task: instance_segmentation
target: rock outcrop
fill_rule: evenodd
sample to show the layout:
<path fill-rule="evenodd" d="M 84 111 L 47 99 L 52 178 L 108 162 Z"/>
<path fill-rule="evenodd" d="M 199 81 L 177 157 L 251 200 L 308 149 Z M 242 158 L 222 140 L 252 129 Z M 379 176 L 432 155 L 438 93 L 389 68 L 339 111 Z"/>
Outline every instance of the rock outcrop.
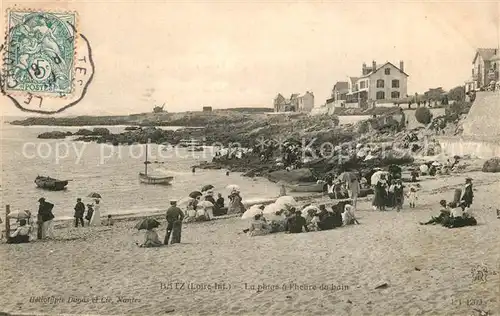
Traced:
<path fill-rule="evenodd" d="M 483 166 L 482 169 L 483 172 L 489 172 L 493 173 L 500 172 L 500 157 L 495 157 L 486 161 Z"/>
<path fill-rule="evenodd" d="M 67 137 L 72 135 L 72 133 L 68 131 L 67 132 L 59 131 L 53 131 L 49 132 L 46 132 L 38 135 L 37 138 L 44 139 L 63 139 Z"/>

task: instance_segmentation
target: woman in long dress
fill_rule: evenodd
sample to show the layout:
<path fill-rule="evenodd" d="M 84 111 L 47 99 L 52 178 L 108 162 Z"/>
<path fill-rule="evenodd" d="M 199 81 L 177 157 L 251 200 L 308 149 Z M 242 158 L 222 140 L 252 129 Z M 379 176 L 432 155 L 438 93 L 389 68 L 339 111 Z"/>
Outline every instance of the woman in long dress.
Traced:
<path fill-rule="evenodd" d="M 234 189 L 231 193 L 230 197 L 230 201 L 228 209 L 228 214 L 235 214 L 244 213 L 246 210 L 242 202 L 242 199 L 240 195 L 240 192 Z"/>
<path fill-rule="evenodd" d="M 385 211 L 386 202 L 387 198 L 387 183 L 385 179 L 386 178 L 381 178 L 375 185 L 375 192 L 374 199 L 372 205 L 381 211 Z"/>
<path fill-rule="evenodd" d="M 101 218 L 100 207 L 100 203 L 98 199 L 96 199 L 95 202 L 94 207 L 94 211 L 91 218 L 90 222 L 90 226 L 100 226 L 101 224 Z"/>

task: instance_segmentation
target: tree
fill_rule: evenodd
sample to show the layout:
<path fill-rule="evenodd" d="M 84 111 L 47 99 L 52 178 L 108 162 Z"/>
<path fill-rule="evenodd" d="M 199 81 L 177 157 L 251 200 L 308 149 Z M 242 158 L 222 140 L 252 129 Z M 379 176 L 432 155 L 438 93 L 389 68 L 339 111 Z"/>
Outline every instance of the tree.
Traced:
<path fill-rule="evenodd" d="M 432 121 L 432 116 L 433 116 L 429 109 L 425 107 L 420 107 L 422 108 L 417 108 L 417 110 L 415 112 L 415 116 L 417 121 L 422 124 L 427 125 Z"/>
<path fill-rule="evenodd" d="M 448 98 L 449 100 L 460 101 L 464 101 L 465 99 L 466 94 L 465 93 L 465 88 L 462 86 L 457 86 L 449 91 L 448 94 Z"/>

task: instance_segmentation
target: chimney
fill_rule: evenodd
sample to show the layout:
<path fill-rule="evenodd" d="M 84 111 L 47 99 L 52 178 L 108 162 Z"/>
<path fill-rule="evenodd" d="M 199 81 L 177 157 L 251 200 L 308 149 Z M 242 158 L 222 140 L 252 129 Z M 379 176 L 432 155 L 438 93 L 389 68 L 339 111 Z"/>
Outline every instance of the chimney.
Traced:
<path fill-rule="evenodd" d="M 402 61 L 400 61 L 400 66 L 399 67 L 402 72 L 404 72 L 404 62 Z"/>
<path fill-rule="evenodd" d="M 376 67 L 376 62 L 374 59 L 372 62 L 372 72 L 374 72 L 376 70 L 377 66 Z"/>
<path fill-rule="evenodd" d="M 363 63 L 362 66 L 362 75 L 366 75 L 366 63 Z"/>

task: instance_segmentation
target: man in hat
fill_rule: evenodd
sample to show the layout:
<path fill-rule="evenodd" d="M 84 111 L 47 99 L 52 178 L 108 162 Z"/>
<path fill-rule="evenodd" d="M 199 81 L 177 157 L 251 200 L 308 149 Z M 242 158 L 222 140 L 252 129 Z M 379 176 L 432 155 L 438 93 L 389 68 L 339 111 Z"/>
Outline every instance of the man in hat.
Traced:
<path fill-rule="evenodd" d="M 474 197 L 472 185 L 472 178 L 468 177 L 465 181 L 465 186 L 463 187 L 461 196 L 460 201 L 467 209 L 471 206 Z"/>
<path fill-rule="evenodd" d="M 52 211 L 54 204 L 47 202 L 43 197 L 38 200 L 39 204 L 38 216 L 39 220 L 39 225 L 42 224 L 41 238 L 45 239 L 46 238 L 54 238 L 53 227 L 53 222 L 54 216 Z"/>
<path fill-rule="evenodd" d="M 180 243 L 181 232 L 182 220 L 184 219 L 184 215 L 180 208 L 177 207 L 177 200 L 171 200 L 170 202 L 171 206 L 167 209 L 166 216 L 167 224 L 166 233 L 164 243 L 167 246 L 170 239 L 170 234 L 171 236 L 172 232 L 175 238 L 172 238 L 172 243 L 176 243 L 176 242 Z M 175 227 L 175 232 L 174 230 Z"/>
<path fill-rule="evenodd" d="M 79 223 L 81 223 L 81 226 L 84 227 L 84 221 L 83 219 L 85 210 L 85 206 L 83 202 L 82 203 L 81 198 L 77 198 L 77 202 L 74 208 L 75 212 L 74 214 L 75 222 L 75 227 L 78 227 Z"/>

